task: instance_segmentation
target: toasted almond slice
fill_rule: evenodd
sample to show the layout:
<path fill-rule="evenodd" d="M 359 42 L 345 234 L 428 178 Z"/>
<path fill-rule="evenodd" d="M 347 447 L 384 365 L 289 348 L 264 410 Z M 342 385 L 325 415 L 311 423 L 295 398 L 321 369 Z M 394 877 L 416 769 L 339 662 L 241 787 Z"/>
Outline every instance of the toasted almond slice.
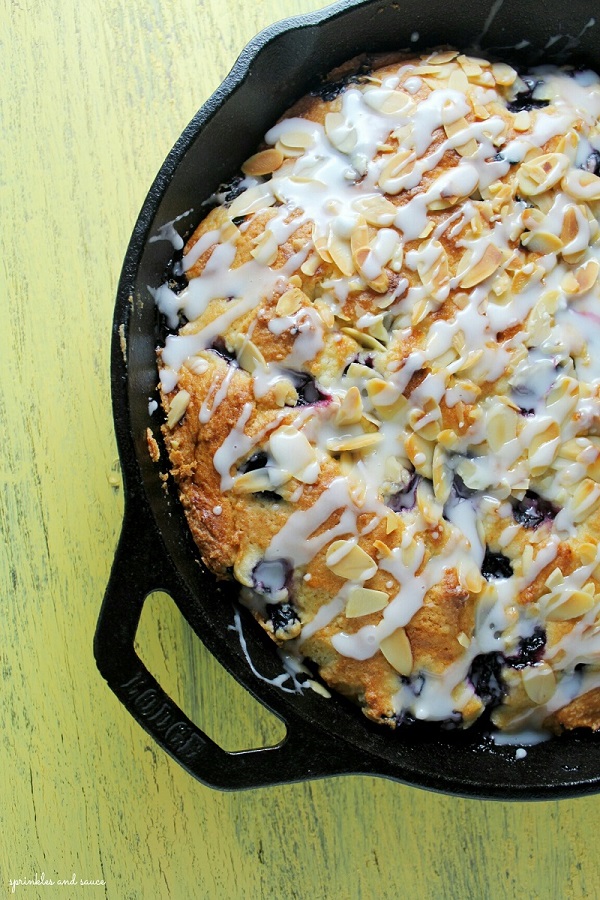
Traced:
<path fill-rule="evenodd" d="M 331 112 L 326 115 L 324 125 L 327 136 L 331 144 L 342 153 L 347 154 L 351 153 L 357 143 L 358 137 L 356 129 L 351 125 L 343 114 L 338 112 Z"/>
<path fill-rule="evenodd" d="M 296 403 L 298 398 L 298 394 L 291 381 L 286 378 L 283 378 L 275 382 L 273 389 L 276 405 L 281 408 L 287 405 L 293 407 Z"/>
<path fill-rule="evenodd" d="M 389 601 L 389 595 L 385 592 L 377 590 L 369 589 L 360 586 L 355 588 L 351 591 L 346 605 L 345 614 L 346 618 L 357 618 L 377 612 L 385 608 Z"/>
<path fill-rule="evenodd" d="M 394 221 L 397 211 L 393 203 L 382 196 L 376 196 L 357 200 L 353 202 L 352 208 L 365 218 L 366 223 L 374 226 L 385 227 L 390 226 Z"/>
<path fill-rule="evenodd" d="M 314 448 L 303 433 L 291 425 L 283 425 L 276 429 L 270 436 L 269 447 L 274 460 L 283 470 L 291 472 L 298 480 L 306 484 L 314 484 L 318 477 L 320 470 L 316 452 Z"/>
<path fill-rule="evenodd" d="M 180 390 L 172 399 L 170 403 L 169 410 L 166 423 L 168 427 L 172 429 L 183 417 L 190 403 L 191 397 L 188 391 L 184 390 Z"/>
<path fill-rule="evenodd" d="M 389 636 L 383 639 L 380 644 L 381 651 L 388 662 L 399 674 L 407 676 L 411 673 L 413 661 L 412 649 L 408 637 L 404 628 L 398 628 Z"/>
<path fill-rule="evenodd" d="M 425 440 L 417 434 L 411 433 L 405 441 L 405 449 L 408 458 L 417 472 L 424 477 L 431 480 L 432 476 L 433 449 L 433 444 Z"/>
<path fill-rule="evenodd" d="M 317 253 L 311 253 L 300 267 L 301 272 L 311 278 L 316 272 L 321 264 L 322 261 L 320 257 Z"/>
<path fill-rule="evenodd" d="M 600 486 L 590 478 L 584 478 L 577 486 L 573 492 L 572 496 L 571 515 L 575 524 L 578 524 L 586 519 L 597 509 L 600 504 Z"/>
<path fill-rule="evenodd" d="M 358 544 L 350 540 L 337 540 L 330 545 L 326 553 L 326 564 L 331 571 L 340 577 L 353 581 L 365 581 L 373 577 L 377 571 L 377 565 L 369 555 Z"/>
<path fill-rule="evenodd" d="M 535 196 L 547 191 L 561 180 L 570 166 L 570 160 L 565 154 L 555 153 L 549 153 L 537 156 L 521 165 L 517 174 L 517 181 L 520 193 L 530 196 Z"/>
<path fill-rule="evenodd" d="M 250 157 L 242 166 L 242 172 L 247 175 L 252 176 L 261 176 L 269 174 L 277 170 L 282 164 L 284 159 L 283 155 L 280 151 L 273 147 L 259 152 Z"/>
<path fill-rule="evenodd" d="M 564 213 L 562 226 L 560 236 L 563 244 L 567 245 L 573 241 L 578 236 L 579 230 L 579 224 L 576 209 L 574 205 L 568 205 Z"/>
<path fill-rule="evenodd" d="M 298 129 L 299 130 L 284 131 L 284 133 L 280 136 L 279 141 L 285 148 L 304 151 L 311 147 L 314 143 L 314 139 L 310 132 Z"/>
<path fill-rule="evenodd" d="M 491 70 L 497 84 L 503 86 L 509 86 L 513 84 L 517 76 L 515 69 L 504 63 L 492 63 Z"/>
<path fill-rule="evenodd" d="M 291 473 L 284 470 L 264 469 L 247 472 L 239 475 L 234 479 L 233 488 L 234 493 L 243 494 L 259 493 L 265 491 L 272 490 L 274 487 L 282 485 L 291 479 Z"/>
<path fill-rule="evenodd" d="M 352 386 L 345 395 L 335 417 L 335 424 L 339 426 L 346 425 L 357 424 L 361 420 L 363 413 L 363 407 L 361 395 L 358 387 Z"/>
<path fill-rule="evenodd" d="M 294 315 L 301 308 L 310 304 L 309 298 L 303 291 L 296 287 L 292 287 L 283 293 L 279 298 L 276 305 L 276 314 L 281 317 Z"/>
<path fill-rule="evenodd" d="M 371 335 L 350 327 L 345 327 L 340 329 L 340 331 L 357 341 L 362 346 L 368 349 L 383 351 L 387 348 L 383 344 Z"/>
<path fill-rule="evenodd" d="M 527 666 L 521 670 L 521 675 L 523 686 L 528 696 L 535 704 L 540 705 L 546 704 L 554 694 L 556 687 L 556 677 L 550 665 L 546 662 L 542 661 L 531 666 Z"/>
<path fill-rule="evenodd" d="M 436 444 L 433 454 L 432 466 L 433 486 L 435 497 L 438 503 L 445 504 L 450 494 L 452 486 L 452 478 L 450 469 L 448 465 L 447 455 L 443 447 L 438 444 Z"/>
<path fill-rule="evenodd" d="M 516 115 L 513 121 L 513 127 L 515 131 L 522 132 L 526 132 L 530 128 L 531 122 L 531 118 L 530 113 L 526 110 L 520 110 Z"/>
<path fill-rule="evenodd" d="M 482 256 L 474 266 L 468 270 L 461 280 L 460 285 L 463 289 L 470 289 L 483 281 L 492 275 L 499 267 L 503 259 L 501 251 L 494 244 L 489 244 L 486 248 Z"/>
<path fill-rule="evenodd" d="M 377 552 L 378 558 L 387 558 L 392 556 L 392 552 L 388 545 L 380 540 L 376 540 L 372 543 L 374 548 Z"/>
<path fill-rule="evenodd" d="M 425 58 L 424 59 L 424 63 L 431 65 L 444 65 L 457 58 L 459 52 L 454 50 L 446 51 L 435 51 Z"/>
<path fill-rule="evenodd" d="M 521 236 L 521 243 L 533 252 L 543 255 L 557 253 L 563 248 L 563 241 L 555 235 L 549 232 L 541 231 L 533 231 L 525 234 Z"/>
<path fill-rule="evenodd" d="M 593 287 L 597 280 L 600 272 L 600 265 L 596 259 L 590 259 L 566 276 L 561 285 L 567 294 L 576 296 L 580 296 L 588 292 Z"/>
<path fill-rule="evenodd" d="M 468 96 L 469 84 L 466 73 L 462 69 L 456 68 L 451 74 L 448 81 L 448 88 L 452 90 L 458 91 Z"/>
<path fill-rule="evenodd" d="M 600 200 L 600 177 L 588 171 L 575 168 L 571 168 L 562 180 L 561 185 L 562 189 L 573 198 L 580 201 L 595 201 Z"/>
<path fill-rule="evenodd" d="M 580 590 L 573 590 L 550 596 L 546 601 L 546 619 L 549 621 L 566 621 L 583 616 L 591 610 L 595 604 L 595 599 L 587 592 Z"/>
<path fill-rule="evenodd" d="M 239 366 L 247 372 L 252 373 L 258 369 L 266 369 L 266 361 L 260 349 L 251 341 L 246 339 L 245 336 L 240 336 L 240 339 L 236 342 L 237 358 Z"/>
<path fill-rule="evenodd" d="M 333 262 L 344 276 L 349 277 L 355 273 L 355 268 L 349 241 L 342 238 L 330 226 L 327 243 L 327 249 Z"/>
<path fill-rule="evenodd" d="M 394 90 L 383 99 L 379 107 L 379 111 L 388 115 L 401 115 L 406 116 L 412 114 L 415 105 L 413 100 L 406 94 L 401 91 Z"/>
<path fill-rule="evenodd" d="M 249 188 L 233 200 L 227 211 L 228 215 L 232 219 L 268 208 L 275 203 L 275 199 L 268 182 Z"/>
<path fill-rule="evenodd" d="M 369 379 L 366 384 L 367 393 L 372 403 L 378 414 L 382 419 L 387 420 L 397 417 L 408 408 L 408 400 L 395 388 L 386 381 L 378 377 L 376 372 L 375 376 Z"/>
<path fill-rule="evenodd" d="M 384 435 L 378 432 L 372 432 L 355 435 L 346 435 L 339 438 L 331 438 L 326 441 L 326 447 L 330 452 L 335 453 L 346 451 L 352 452 L 373 447 L 380 443 L 383 439 Z"/>
<path fill-rule="evenodd" d="M 273 233 L 268 229 L 262 233 L 256 246 L 250 252 L 253 257 L 262 265 L 267 266 L 271 266 L 277 258 L 279 249 L 279 245 L 277 239 Z"/>
<path fill-rule="evenodd" d="M 398 194 L 401 189 L 401 179 L 408 173 L 416 157 L 415 152 L 407 148 L 402 148 L 389 159 L 388 159 L 379 176 L 378 182 L 383 191 L 390 195 Z"/>

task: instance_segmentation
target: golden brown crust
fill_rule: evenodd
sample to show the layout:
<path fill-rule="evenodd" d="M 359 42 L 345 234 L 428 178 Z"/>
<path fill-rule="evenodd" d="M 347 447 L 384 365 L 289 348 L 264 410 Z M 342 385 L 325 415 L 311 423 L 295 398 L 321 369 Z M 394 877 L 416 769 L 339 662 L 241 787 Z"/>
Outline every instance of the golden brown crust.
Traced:
<path fill-rule="evenodd" d="M 359 703 L 368 718 L 394 725 L 408 715 L 469 725 L 489 706 L 499 727 L 516 731 L 529 721 L 554 729 L 598 726 L 594 630 L 600 517 L 600 393 L 583 335 L 595 315 L 588 303 L 597 296 L 600 178 L 575 166 L 583 147 L 600 146 L 598 123 L 571 101 L 561 73 L 547 74 L 548 110 L 519 108 L 526 86 L 509 67 L 442 50 L 429 56 L 382 55 L 368 75 L 361 57 L 333 72 L 326 86 L 293 105 L 244 167 L 244 190 L 209 213 L 183 248 L 188 290 L 164 300 L 169 314 L 176 305 L 189 319 L 159 352 L 167 450 L 185 513 L 204 562 L 219 578 L 233 575 L 245 588 L 244 599 L 270 636 L 315 662 L 328 685 Z M 556 687 L 579 663 L 579 641 L 584 645 L 582 695 L 558 711 L 551 707 Z"/>

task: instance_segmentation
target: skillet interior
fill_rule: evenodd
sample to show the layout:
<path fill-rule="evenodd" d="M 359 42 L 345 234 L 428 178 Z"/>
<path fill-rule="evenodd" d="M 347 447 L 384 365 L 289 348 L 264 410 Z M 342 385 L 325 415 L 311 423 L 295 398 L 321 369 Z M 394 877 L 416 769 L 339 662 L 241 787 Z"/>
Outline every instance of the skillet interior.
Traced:
<path fill-rule="evenodd" d="M 198 556 L 174 491 L 165 491 L 158 473 L 165 468 L 165 454 L 159 467 L 150 461 L 144 437 L 149 426 L 158 438 L 158 417 L 149 415 L 148 400 L 155 395 L 156 315 L 147 287 L 160 284 L 173 249 L 167 241 L 148 242 L 148 237 L 193 206 L 189 215 L 178 223 L 179 233 L 188 234 L 204 215 L 200 202 L 234 174 L 271 124 L 324 73 L 357 53 L 409 47 L 418 50 L 442 44 L 493 54 L 515 64 L 583 62 L 600 70 L 600 26 L 594 25 L 591 3 L 577 0 L 569 5 L 567 18 L 563 2 L 548 0 L 541 15 L 536 1 L 498 0 L 492 4 L 467 0 L 432 0 L 427 4 L 413 0 L 340 3 L 323 12 L 280 23 L 257 37 L 245 50 L 222 86 L 194 118 L 168 157 L 150 191 L 136 225 L 126 257 L 118 293 L 113 332 L 113 397 L 115 420 L 128 501 L 124 543 L 114 568 L 96 639 L 96 654 L 102 672 L 127 705 L 123 671 L 110 663 L 109 632 L 120 627 L 109 607 L 116 580 L 127 580 L 132 598 L 131 625 L 135 626 L 141 607 L 132 595 L 166 586 L 197 634 L 234 677 L 306 739 L 308 756 L 319 746 L 323 760 L 311 768 L 310 759 L 296 771 L 265 772 L 261 784 L 339 772 L 368 772 L 459 795 L 511 799 L 530 799 L 584 794 L 600 788 L 600 739 L 588 734 L 573 734 L 529 748 L 524 759 L 515 761 L 515 747 L 491 747 L 480 730 L 449 734 L 426 726 L 393 732 L 373 726 L 358 711 L 339 698 L 326 700 L 311 691 L 292 695 L 253 676 L 237 635 L 232 629 L 235 586 L 219 584 L 198 565 Z M 271 679 L 283 671 L 273 645 L 259 627 L 242 611 L 244 632 L 251 659 L 259 671 Z M 142 577 L 130 532 L 147 515 L 140 540 L 152 540 L 157 549 L 150 581 L 148 571 Z M 221 787 L 243 787 L 243 779 L 228 781 L 225 759 L 220 777 L 202 779 Z M 156 733 L 155 723 L 139 703 L 133 713 L 146 728 Z M 178 749 L 161 740 L 175 757 Z M 197 774 L 188 759 L 179 759 Z M 122 350 L 123 336 L 126 346 L 126 362 Z"/>

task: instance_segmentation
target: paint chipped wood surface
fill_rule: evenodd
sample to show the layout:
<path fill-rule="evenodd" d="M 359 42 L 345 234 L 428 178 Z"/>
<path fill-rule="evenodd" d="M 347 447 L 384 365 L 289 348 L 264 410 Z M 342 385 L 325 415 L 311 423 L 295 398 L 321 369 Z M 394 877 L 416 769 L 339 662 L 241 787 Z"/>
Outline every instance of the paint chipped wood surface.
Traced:
<path fill-rule="evenodd" d="M 245 43 L 264 26 L 285 16 L 320 8 L 316 0 L 162 0 L 8 1 L 3 4 L 0 172 L 3 240 L 0 317 L 1 426 L 0 569 L 2 630 L 0 724 L 0 877 L 7 894 L 12 879 L 76 879 L 76 886 L 16 887 L 18 895 L 127 898 L 449 898 L 581 898 L 598 896 L 600 869 L 593 837 L 600 830 L 600 804 L 595 798 L 530 805 L 468 801 L 435 795 L 374 778 L 350 777 L 235 794 L 220 794 L 197 784 L 147 737 L 104 685 L 92 658 L 92 637 L 120 526 L 122 505 L 109 396 L 109 344 L 115 288 L 129 235 L 148 188 L 166 153 L 200 104 L 222 80 Z M 281 739 L 283 727 L 223 671 L 189 631 L 167 597 L 157 594 L 147 605 L 138 637 L 140 653 L 168 690 L 226 750 L 265 745 Z M 79 880 L 105 880 L 105 886 L 79 886 Z"/>

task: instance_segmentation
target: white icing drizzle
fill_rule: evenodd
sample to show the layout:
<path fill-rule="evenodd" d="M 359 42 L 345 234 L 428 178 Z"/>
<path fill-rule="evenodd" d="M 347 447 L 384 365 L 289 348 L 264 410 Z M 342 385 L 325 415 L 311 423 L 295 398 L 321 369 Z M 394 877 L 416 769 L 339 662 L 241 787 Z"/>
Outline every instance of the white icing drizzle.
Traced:
<path fill-rule="evenodd" d="M 289 560 L 295 570 L 305 570 L 320 555 L 344 585 L 303 624 L 293 650 L 324 635 L 340 656 L 366 662 L 406 629 L 441 584 L 451 583 L 475 600 L 475 625 L 450 664 L 437 671 L 423 663 L 408 672 L 391 701 L 395 712 L 432 720 L 451 719 L 478 706 L 471 672 L 476 657 L 493 652 L 509 657 L 571 597 L 583 610 L 562 637 L 542 654 L 557 684 L 546 699 L 537 694 L 502 725 L 522 745 L 544 735 L 543 720 L 583 693 L 600 686 L 600 629 L 595 574 L 599 554 L 565 574 L 557 567 L 540 590 L 536 586 L 560 556 L 561 541 L 589 544 L 583 524 L 600 506 L 600 286 L 600 231 L 597 220 L 600 180 L 588 167 L 600 148 L 600 80 L 592 73 L 567 74 L 550 66 L 536 69 L 534 98 L 550 106 L 507 116 L 506 103 L 527 87 L 510 68 L 445 53 L 398 65 L 396 72 L 348 86 L 323 124 L 297 117 L 282 120 L 264 136 L 273 171 L 246 177 L 247 191 L 232 202 L 226 224 L 206 230 L 182 258 L 181 273 L 188 272 L 210 250 L 202 270 L 179 295 L 164 284 L 150 292 L 174 331 L 182 314 L 190 323 L 167 339 L 159 361 L 163 394 L 174 392 L 182 367 L 251 314 L 282 298 L 265 326 L 273 338 L 291 339 L 291 350 L 275 361 L 252 353 L 256 317 L 236 345 L 239 358 L 250 352 L 253 399 L 258 403 L 282 390 L 282 409 L 251 437 L 246 431 L 255 407 L 249 399 L 212 458 L 224 495 L 236 484 L 235 466 L 259 446 L 269 453 L 266 475 L 270 487 L 286 487 L 287 519 L 266 547 L 265 561 Z M 348 338 L 359 347 L 343 373 L 325 365 L 319 385 L 332 399 L 314 408 L 286 406 L 290 370 L 307 374 L 314 361 Z M 415 472 L 415 508 L 402 504 L 391 527 L 393 542 L 377 558 L 367 537 L 390 520 L 390 498 L 405 493 Z M 237 217 L 268 211 L 270 215 L 249 259 L 239 263 Z M 215 378 L 200 404 L 199 421 L 205 426 L 225 402 L 238 366 Z M 343 615 L 357 596 L 375 604 L 384 592 L 371 586 L 382 573 L 388 598 L 362 627 L 345 627 Z M 311 277 L 324 265 L 317 292 L 283 301 L 298 270 Z M 481 578 L 489 553 L 512 561 L 513 575 Z M 338 467 L 307 507 L 300 506 L 333 457 Z M 535 517 L 539 497 L 551 511 L 538 531 L 512 511 Z M 312 239 L 291 253 L 296 230 L 310 226 Z M 482 40 L 503 2 L 496 0 L 484 25 Z M 428 551 L 426 534 L 441 539 L 436 553 Z M 286 599 L 274 576 L 267 590 Z M 176 246 L 172 223 L 160 232 Z M 532 603 L 519 600 L 529 590 L 536 594 Z"/>

